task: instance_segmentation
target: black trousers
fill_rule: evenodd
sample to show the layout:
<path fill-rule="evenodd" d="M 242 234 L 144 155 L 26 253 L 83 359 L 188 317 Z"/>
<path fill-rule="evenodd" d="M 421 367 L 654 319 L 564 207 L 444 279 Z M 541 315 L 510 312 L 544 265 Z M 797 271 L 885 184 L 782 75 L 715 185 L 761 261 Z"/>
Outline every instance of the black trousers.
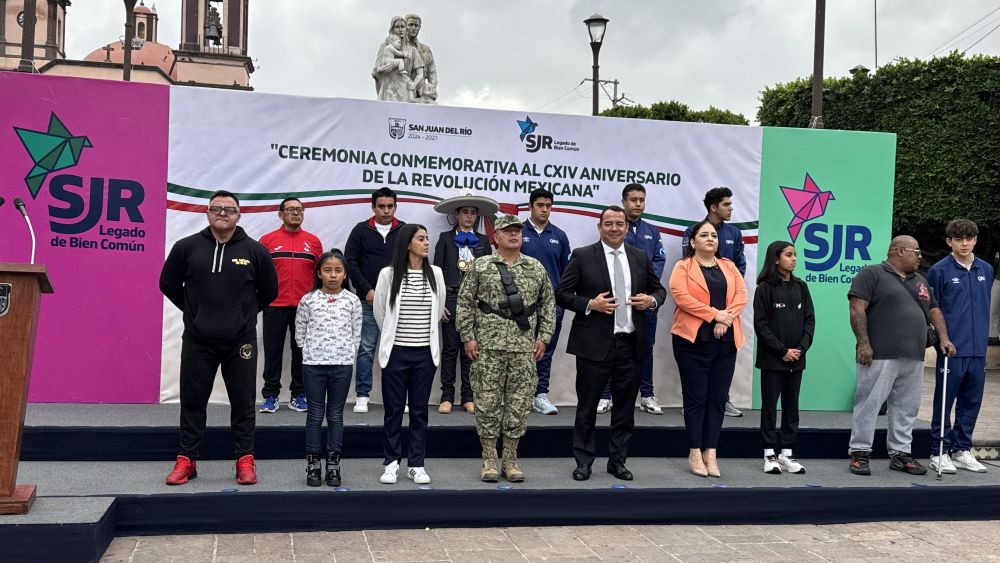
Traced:
<path fill-rule="evenodd" d="M 384 406 L 384 437 L 383 441 L 384 465 L 400 460 L 402 455 L 402 420 L 405 406 L 409 406 L 408 447 L 407 467 L 424 467 L 428 421 L 428 405 L 436 369 L 431 352 L 429 347 L 415 347 L 393 346 L 388 364 L 382 370 L 382 391 Z"/>
<path fill-rule="evenodd" d="M 302 351 L 295 341 L 294 325 L 297 307 L 266 307 L 263 312 L 263 324 L 262 333 L 265 359 L 263 375 L 264 383 L 261 394 L 263 398 L 272 397 L 277 397 L 281 388 L 281 380 L 283 357 L 286 335 L 290 336 L 290 346 L 292 354 L 290 392 L 293 397 L 304 393 L 304 387 L 302 381 Z"/>
<path fill-rule="evenodd" d="M 760 426 L 763 448 L 768 449 L 775 449 L 782 448 L 793 449 L 796 443 L 799 421 L 799 396 L 802 374 L 802 370 L 790 371 L 761 370 L 760 376 L 761 394 L 762 400 Z M 782 411 L 780 433 L 776 429 L 776 421 L 777 415 L 776 408 L 780 396 Z"/>
<path fill-rule="evenodd" d="M 594 361 L 577 357 L 576 391 L 578 400 L 573 436 L 573 454 L 578 466 L 590 467 L 596 455 L 595 428 L 598 402 L 606 385 L 610 385 L 612 401 L 609 453 L 609 458 L 624 463 L 627 457 L 627 449 L 634 430 L 634 417 L 635 403 L 638 391 L 638 378 L 636 356 L 636 339 L 634 334 L 621 334 L 614 337 L 610 351 L 604 360 Z"/>
<path fill-rule="evenodd" d="M 206 410 L 217 372 L 220 367 L 230 403 L 231 417 L 231 427 L 235 440 L 235 458 L 253 453 L 255 426 L 255 391 L 257 356 L 257 345 L 254 337 L 236 343 L 205 343 L 185 337 L 182 342 L 180 373 L 180 454 L 193 460 L 198 458 L 200 445 L 206 427 Z"/>
<path fill-rule="evenodd" d="M 440 373 L 441 385 L 441 402 L 455 402 L 456 359 L 460 362 L 461 370 L 461 377 L 460 400 L 462 404 L 473 401 L 473 396 L 470 378 L 471 366 L 472 362 L 464 353 L 463 345 L 456 324 L 457 293 L 449 289 L 446 298 L 446 306 L 450 314 L 449 322 L 441 324 L 442 334 L 442 344 Z"/>
<path fill-rule="evenodd" d="M 734 372 L 736 359 L 736 348 L 733 341 L 714 340 L 690 342 L 673 334 L 673 349 L 681 380 L 685 425 L 690 449 L 713 449 L 717 447 L 724 417 L 724 409 Z"/>

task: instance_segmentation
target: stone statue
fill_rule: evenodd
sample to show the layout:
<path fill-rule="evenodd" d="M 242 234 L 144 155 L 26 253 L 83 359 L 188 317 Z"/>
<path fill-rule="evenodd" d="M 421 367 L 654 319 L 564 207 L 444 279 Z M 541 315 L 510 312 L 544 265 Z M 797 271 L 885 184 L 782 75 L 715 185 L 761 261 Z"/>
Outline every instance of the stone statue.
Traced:
<path fill-rule="evenodd" d="M 405 17 L 410 44 L 414 46 L 420 55 L 424 66 L 423 81 L 415 85 L 416 102 L 435 104 L 438 96 L 437 90 L 438 80 L 433 54 L 429 46 L 419 42 L 417 38 L 421 28 L 422 21 L 419 15 L 409 14 Z"/>
<path fill-rule="evenodd" d="M 377 96 L 379 100 L 406 102 L 418 102 L 416 93 L 424 79 L 424 63 L 417 48 L 408 42 L 406 21 L 403 17 L 397 16 L 391 19 L 388 37 L 382 43 L 378 51 L 372 74 L 376 84 Z"/>

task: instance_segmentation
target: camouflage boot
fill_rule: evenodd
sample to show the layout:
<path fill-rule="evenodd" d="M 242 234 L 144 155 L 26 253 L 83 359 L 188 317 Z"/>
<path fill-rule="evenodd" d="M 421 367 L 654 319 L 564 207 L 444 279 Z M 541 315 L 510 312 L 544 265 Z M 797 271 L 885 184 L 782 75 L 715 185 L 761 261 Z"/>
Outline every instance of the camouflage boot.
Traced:
<path fill-rule="evenodd" d="M 510 482 L 524 482 L 524 474 L 517 465 L 517 446 L 520 439 L 504 438 L 503 443 L 502 475 Z"/>
<path fill-rule="evenodd" d="M 484 482 L 497 482 L 500 476 L 497 467 L 497 458 L 496 439 L 481 439 L 483 466 L 481 472 L 481 480 Z"/>

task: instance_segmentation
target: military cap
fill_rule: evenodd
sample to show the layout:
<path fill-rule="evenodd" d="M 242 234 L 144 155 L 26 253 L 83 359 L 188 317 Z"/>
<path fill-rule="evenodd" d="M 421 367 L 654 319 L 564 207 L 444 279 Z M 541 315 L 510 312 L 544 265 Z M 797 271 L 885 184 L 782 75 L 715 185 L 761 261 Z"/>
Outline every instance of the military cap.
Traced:
<path fill-rule="evenodd" d="M 513 215 L 506 214 L 497 219 L 494 224 L 494 230 L 501 230 L 505 228 L 515 226 L 520 229 L 524 226 L 517 217 Z"/>

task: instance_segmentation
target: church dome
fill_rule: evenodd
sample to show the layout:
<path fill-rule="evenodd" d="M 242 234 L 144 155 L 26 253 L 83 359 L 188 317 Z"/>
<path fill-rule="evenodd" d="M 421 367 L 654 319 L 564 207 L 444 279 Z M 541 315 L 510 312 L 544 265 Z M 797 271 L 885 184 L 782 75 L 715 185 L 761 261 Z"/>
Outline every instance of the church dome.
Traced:
<path fill-rule="evenodd" d="M 172 49 L 166 45 L 151 41 L 145 41 L 140 49 L 132 49 L 132 65 L 156 66 L 172 79 L 176 80 L 176 70 L 174 66 L 175 55 Z M 88 54 L 83 60 L 93 62 L 109 62 L 120 65 L 124 63 L 124 47 L 120 41 L 115 41 Z M 109 57 L 106 49 L 109 45 L 112 49 Z"/>

